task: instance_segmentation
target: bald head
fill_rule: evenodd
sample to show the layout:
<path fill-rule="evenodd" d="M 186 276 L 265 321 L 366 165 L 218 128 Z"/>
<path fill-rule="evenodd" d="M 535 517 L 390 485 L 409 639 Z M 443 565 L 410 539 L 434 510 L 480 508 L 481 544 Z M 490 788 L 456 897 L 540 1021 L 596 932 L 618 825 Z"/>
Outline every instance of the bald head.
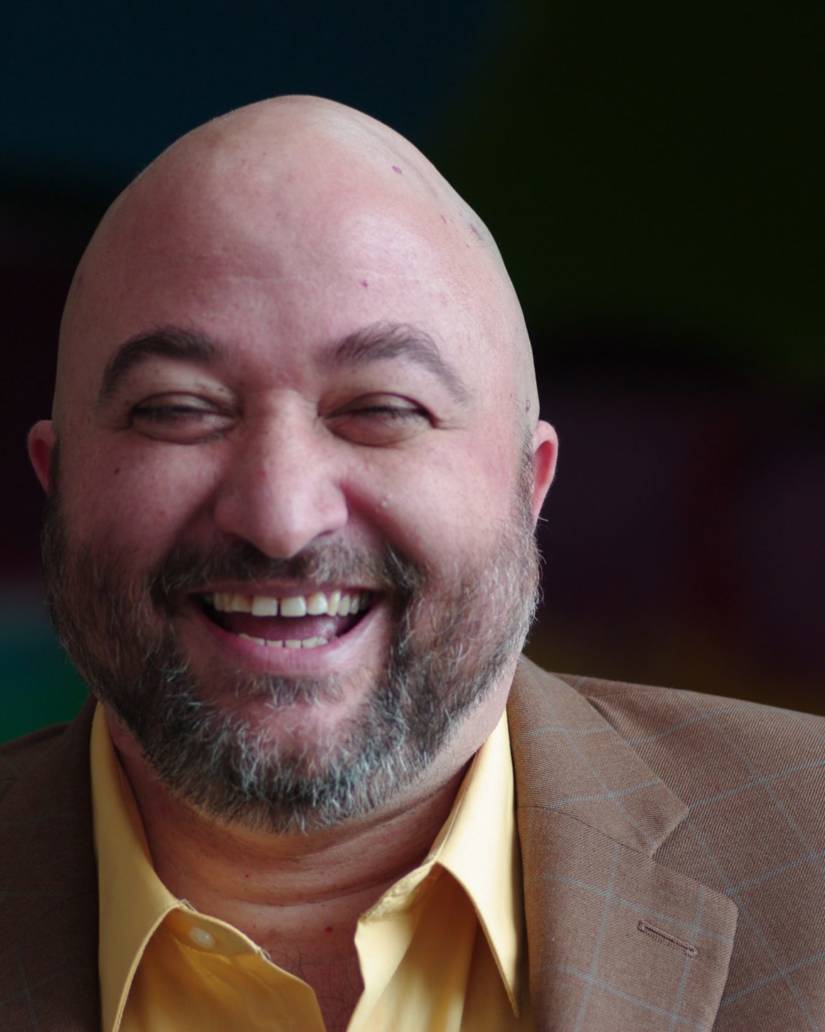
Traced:
<path fill-rule="evenodd" d="M 531 350 L 520 307 L 494 240 L 478 217 L 418 149 L 393 130 L 366 115 L 332 101 L 296 96 L 262 101 L 216 119 L 187 134 L 158 157 L 112 204 L 83 256 L 70 291 L 61 328 L 54 411 L 58 430 L 69 420 L 85 370 L 98 362 L 100 313 L 133 308 L 138 278 L 151 287 L 151 268 L 166 282 L 168 266 L 201 265 L 205 281 L 211 267 L 231 265 L 241 249 L 263 248 L 277 238 L 282 258 L 275 275 L 288 279 L 297 271 L 289 256 L 304 250 L 318 276 L 311 286 L 317 292 L 328 288 L 320 279 L 331 246 L 351 265 L 353 283 L 371 285 L 366 273 L 381 276 L 379 254 L 365 265 L 356 246 L 383 247 L 377 228 L 382 217 L 396 219 L 395 237 L 402 248 L 428 247 L 438 258 L 443 304 L 453 304 L 478 324 L 472 344 L 478 351 L 473 358 L 489 371 L 490 383 L 500 385 L 503 368 L 507 370 L 512 404 L 519 424 L 529 430 L 539 415 Z"/>

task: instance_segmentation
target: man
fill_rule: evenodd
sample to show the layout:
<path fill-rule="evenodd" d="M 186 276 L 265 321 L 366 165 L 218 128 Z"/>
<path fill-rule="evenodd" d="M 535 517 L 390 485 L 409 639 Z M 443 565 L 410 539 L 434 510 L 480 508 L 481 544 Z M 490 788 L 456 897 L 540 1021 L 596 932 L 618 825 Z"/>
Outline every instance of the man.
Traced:
<path fill-rule="evenodd" d="M 77 269 L 62 324 L 53 418 L 32 428 L 29 454 L 49 498 L 43 553 L 50 604 L 61 638 L 97 698 L 69 728 L 45 731 L 4 750 L 0 1020 L 4 1029 L 634 1029 L 825 1028 L 823 902 L 825 733 L 822 720 L 689 694 L 551 677 L 518 658 L 533 612 L 538 575 L 532 530 L 554 473 L 557 437 L 539 417 L 530 349 L 518 303 L 493 242 L 477 218 L 415 148 L 382 125 L 330 101 L 284 97 L 243 109 L 187 135 L 149 167 L 110 208 Z"/>

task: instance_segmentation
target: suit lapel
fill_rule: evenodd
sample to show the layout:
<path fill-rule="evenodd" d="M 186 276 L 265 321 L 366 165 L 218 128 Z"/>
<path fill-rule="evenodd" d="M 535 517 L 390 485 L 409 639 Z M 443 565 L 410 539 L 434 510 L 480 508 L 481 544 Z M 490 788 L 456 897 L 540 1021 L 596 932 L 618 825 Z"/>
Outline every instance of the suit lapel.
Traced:
<path fill-rule="evenodd" d="M 99 1029 L 99 997 L 97 963 L 97 879 L 92 844 L 89 759 L 90 704 L 64 732 L 43 732 L 23 746 L 16 746 L 0 755 L 0 781 L 4 782 L 0 803 L 0 922 L 4 936 L 0 947 L 0 1026 L 3 1030 L 58 1029 L 64 1032 Z"/>
<path fill-rule="evenodd" d="M 654 853 L 686 816 L 686 808 L 601 715 L 570 685 L 522 660 L 516 675 L 508 711 L 516 780 L 518 825 L 522 855 L 532 1001 L 538 1028 L 593 1032 L 659 1032 L 663 1029 L 712 1029 L 727 975 L 736 921 L 736 906 L 726 897 L 655 862 Z"/>

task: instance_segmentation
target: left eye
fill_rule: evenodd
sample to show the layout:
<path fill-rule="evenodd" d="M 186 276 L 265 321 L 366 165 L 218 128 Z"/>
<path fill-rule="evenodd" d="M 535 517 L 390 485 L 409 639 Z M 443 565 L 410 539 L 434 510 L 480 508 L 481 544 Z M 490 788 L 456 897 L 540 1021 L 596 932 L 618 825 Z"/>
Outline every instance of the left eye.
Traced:
<path fill-rule="evenodd" d="M 404 420 L 409 419 L 424 418 L 425 414 L 420 409 L 409 407 L 377 405 L 372 405 L 350 410 L 347 414 L 357 416 L 374 417 L 391 420 Z"/>
<path fill-rule="evenodd" d="M 383 400 L 356 402 L 345 409 L 332 414 L 328 420 L 335 432 L 340 436 L 359 444 L 372 445 L 383 445 L 397 443 L 413 436 L 431 425 L 428 412 L 413 403 L 400 399 L 384 402 Z"/>

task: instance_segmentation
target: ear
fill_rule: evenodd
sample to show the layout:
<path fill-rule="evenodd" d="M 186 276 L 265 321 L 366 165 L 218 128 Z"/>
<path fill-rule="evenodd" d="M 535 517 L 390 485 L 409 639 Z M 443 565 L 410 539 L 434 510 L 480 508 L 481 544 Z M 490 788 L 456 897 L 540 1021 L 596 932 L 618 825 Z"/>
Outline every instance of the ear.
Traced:
<path fill-rule="evenodd" d="M 537 520 L 546 495 L 554 478 L 558 451 L 558 439 L 555 429 L 548 423 L 544 421 L 539 421 L 534 431 L 532 444 L 533 452 L 533 483 L 531 499 L 531 510 L 534 524 Z"/>
<path fill-rule="evenodd" d="M 41 420 L 34 424 L 28 435 L 28 453 L 35 473 L 46 494 L 51 493 L 51 478 L 52 460 L 57 438 L 52 420 Z"/>

